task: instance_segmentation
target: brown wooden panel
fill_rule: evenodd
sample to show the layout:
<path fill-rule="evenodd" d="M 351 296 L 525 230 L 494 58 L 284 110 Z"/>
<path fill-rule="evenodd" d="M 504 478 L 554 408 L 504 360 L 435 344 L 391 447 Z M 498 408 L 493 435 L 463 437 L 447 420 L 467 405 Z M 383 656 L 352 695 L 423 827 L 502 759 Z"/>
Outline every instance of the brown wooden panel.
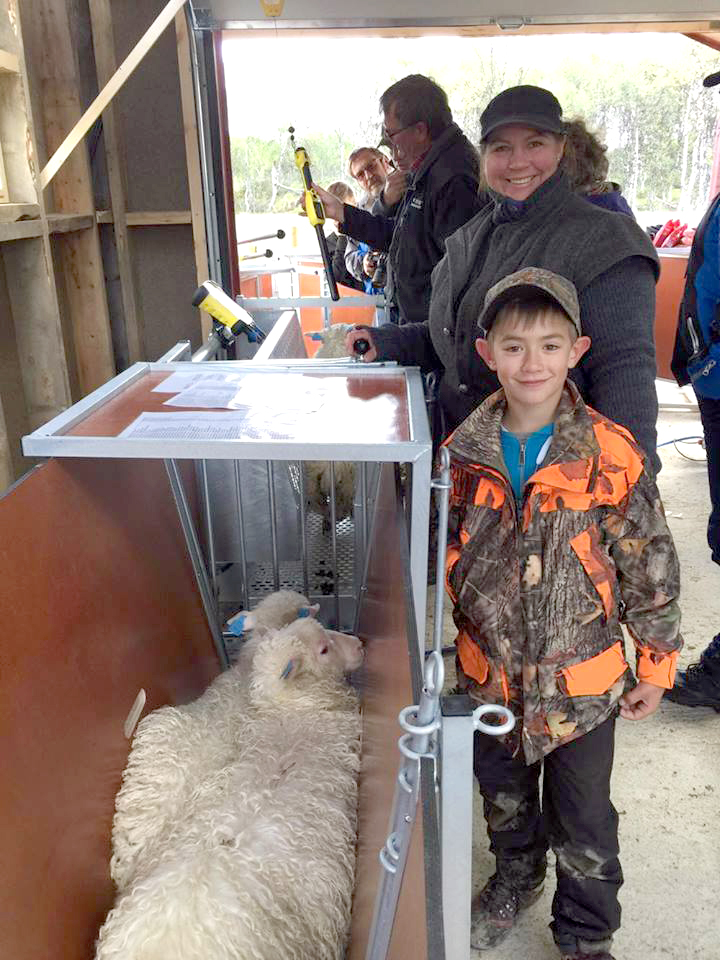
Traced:
<path fill-rule="evenodd" d="M 396 720 L 401 709 L 414 702 L 408 652 L 410 642 L 416 643 L 416 638 L 409 636 L 408 605 L 412 604 L 402 567 L 408 563 L 401 546 L 406 533 L 395 496 L 393 466 L 385 464 L 372 539 L 368 590 L 361 607 L 359 634 L 366 642 L 365 682 L 363 686 L 363 751 L 360 786 L 357 876 L 348 960 L 364 960 L 381 868 L 378 855 L 386 840 L 400 757 L 396 742 L 402 732 Z M 395 922 L 388 960 L 425 960 L 427 951 L 422 819 L 419 807 Z"/>
<path fill-rule="evenodd" d="M 659 253 L 661 269 L 656 291 L 655 341 L 657 377 L 674 380 L 670 366 L 674 343 L 680 302 L 683 294 L 685 273 L 687 266 L 687 256 L 675 254 L 667 255 Z"/>
<path fill-rule="evenodd" d="M 149 695 L 146 710 L 195 698 L 218 672 L 218 665 L 164 470 L 157 461 L 51 461 L 31 473 L 0 501 L 0 602 L 3 624 L 0 664 L 0 954 L 14 960 L 91 960 L 95 935 L 114 894 L 108 870 L 114 800 L 130 745 L 123 734 L 124 720 L 141 686 Z"/>
<path fill-rule="evenodd" d="M 374 421 L 373 442 L 402 442 L 410 439 L 406 385 L 405 376 L 388 374 L 387 376 L 334 376 L 333 379 L 345 381 L 346 393 L 333 398 L 334 421 L 329 427 L 326 418 L 322 420 L 323 440 L 331 442 L 353 442 L 353 424 L 365 424 L 370 416 Z M 116 436 L 143 412 L 177 412 L 185 408 L 162 406 L 170 394 L 153 393 L 152 389 L 170 374 L 148 373 L 136 381 L 68 431 L 72 436 Z M 388 403 L 380 410 L 363 404 L 386 396 Z M 262 376 L 277 377 L 281 388 L 282 373 L 269 373 Z M 305 374 L 317 378 L 331 376 L 326 374 Z"/>

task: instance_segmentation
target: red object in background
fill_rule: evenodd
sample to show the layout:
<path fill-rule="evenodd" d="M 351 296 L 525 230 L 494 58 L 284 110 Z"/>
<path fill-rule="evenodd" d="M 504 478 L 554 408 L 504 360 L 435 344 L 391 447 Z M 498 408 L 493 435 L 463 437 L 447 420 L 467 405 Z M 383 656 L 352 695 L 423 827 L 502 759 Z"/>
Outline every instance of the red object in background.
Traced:
<path fill-rule="evenodd" d="M 656 248 L 662 246 L 664 241 L 674 228 L 679 225 L 679 221 L 671 220 L 667 221 L 658 231 L 653 239 L 653 243 Z"/>
<path fill-rule="evenodd" d="M 669 248 L 679 244 L 682 236 L 687 229 L 688 225 L 686 224 L 681 224 L 672 229 L 666 238 L 662 243 L 662 248 Z"/>

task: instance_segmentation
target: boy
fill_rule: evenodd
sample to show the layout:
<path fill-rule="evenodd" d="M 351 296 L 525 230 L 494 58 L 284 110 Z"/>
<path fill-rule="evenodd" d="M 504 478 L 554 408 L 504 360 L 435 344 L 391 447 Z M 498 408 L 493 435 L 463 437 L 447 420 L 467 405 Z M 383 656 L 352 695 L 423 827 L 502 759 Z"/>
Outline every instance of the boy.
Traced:
<path fill-rule="evenodd" d="M 586 407 L 567 374 L 591 345 L 582 333 L 576 289 L 567 279 L 540 268 L 523 268 L 489 289 L 479 323 L 478 353 L 503 385 L 463 422 L 446 443 L 451 453 L 453 480 L 447 586 L 455 605 L 459 683 L 477 702 L 506 703 L 517 717 L 516 730 L 503 740 L 475 734 L 474 770 L 480 786 L 496 870 L 473 904 L 471 943 L 477 950 L 492 947 L 508 933 L 519 911 L 541 896 L 549 844 L 557 856 L 557 883 L 551 928 L 563 959 L 613 960 L 608 950 L 621 917 L 617 894 L 623 878 L 618 858 L 617 815 L 609 796 L 615 718 L 640 719 L 652 713 L 673 681 L 679 647 L 678 561 L 655 484 L 644 468 L 645 457 L 628 431 Z M 621 618 L 637 647 L 637 685 L 625 659 Z M 542 812 L 537 782 L 544 765 Z"/>

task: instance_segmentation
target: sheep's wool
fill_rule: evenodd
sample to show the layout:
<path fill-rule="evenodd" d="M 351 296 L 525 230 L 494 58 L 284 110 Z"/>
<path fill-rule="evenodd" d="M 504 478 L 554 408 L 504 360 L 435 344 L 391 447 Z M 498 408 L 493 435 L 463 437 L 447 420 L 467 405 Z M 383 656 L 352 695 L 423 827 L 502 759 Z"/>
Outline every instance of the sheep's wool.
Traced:
<path fill-rule="evenodd" d="M 360 722 L 357 700 L 341 675 L 360 661 L 348 662 L 349 639 L 325 630 L 313 619 L 302 619 L 281 630 L 265 630 L 248 650 L 249 674 L 242 683 L 230 670 L 219 678 L 199 700 L 185 708 L 164 708 L 145 718 L 138 731 L 117 802 L 113 834 L 113 870 L 119 897 L 100 932 L 96 960 L 339 960 L 345 955 L 354 873 Z M 206 722 L 207 713 L 213 717 L 212 730 Z"/>

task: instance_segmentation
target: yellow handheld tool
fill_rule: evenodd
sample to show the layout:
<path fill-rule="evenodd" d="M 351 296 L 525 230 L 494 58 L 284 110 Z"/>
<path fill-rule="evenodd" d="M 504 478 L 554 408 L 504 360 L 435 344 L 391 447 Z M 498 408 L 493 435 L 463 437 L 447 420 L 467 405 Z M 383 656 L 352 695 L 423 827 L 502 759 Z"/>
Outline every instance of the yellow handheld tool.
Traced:
<path fill-rule="evenodd" d="M 261 342 L 266 335 L 257 326 L 249 313 L 240 306 L 215 282 L 207 279 L 196 291 L 192 300 L 192 305 L 198 307 L 212 316 L 215 322 L 214 326 L 216 331 L 225 342 L 232 343 L 240 333 L 246 333 L 250 342 Z"/>
<path fill-rule="evenodd" d="M 294 128 L 290 126 L 289 130 L 291 142 L 294 152 L 295 162 L 302 176 L 304 185 L 304 206 L 309 221 L 316 231 L 330 292 L 331 299 L 339 301 L 339 294 L 333 271 L 332 264 L 323 229 L 325 214 L 322 203 L 313 185 L 308 154 L 304 148 L 295 146 L 294 133 Z"/>

